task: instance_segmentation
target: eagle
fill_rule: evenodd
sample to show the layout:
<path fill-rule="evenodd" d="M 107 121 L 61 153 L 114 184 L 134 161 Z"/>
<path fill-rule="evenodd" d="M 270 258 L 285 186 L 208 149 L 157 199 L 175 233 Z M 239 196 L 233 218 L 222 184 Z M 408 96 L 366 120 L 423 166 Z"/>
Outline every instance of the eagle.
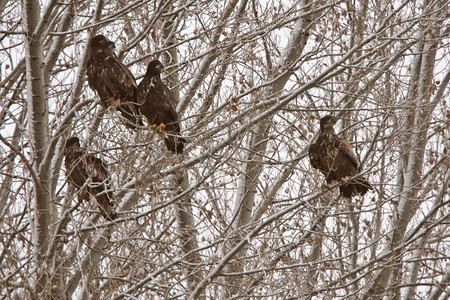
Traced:
<path fill-rule="evenodd" d="M 88 154 L 86 150 L 81 148 L 79 138 L 74 136 L 69 138 L 66 142 L 65 149 L 65 165 L 68 181 L 72 183 L 77 189 L 81 189 L 78 199 L 88 201 L 91 196 L 95 198 L 99 206 L 101 214 L 108 220 L 112 221 L 117 217 L 112 200 L 112 193 L 108 177 L 108 172 L 102 160 L 90 154 Z"/>
<path fill-rule="evenodd" d="M 152 60 L 149 64 L 145 75 L 137 87 L 137 98 L 140 105 L 140 110 L 145 117 L 146 117 L 151 128 L 156 128 L 161 132 L 165 132 L 165 142 L 167 149 L 176 154 L 182 154 L 184 149 L 185 139 L 180 136 L 180 126 L 178 120 L 178 116 L 176 112 L 176 101 L 172 94 L 162 81 L 160 75 L 165 66 L 158 60 Z"/>
<path fill-rule="evenodd" d="M 126 66 L 120 61 L 116 57 L 114 53 L 115 44 L 102 35 L 96 35 L 91 41 L 89 50 L 90 56 L 87 65 L 87 74 L 89 86 L 96 91 L 102 103 L 106 108 L 112 105 L 116 106 L 124 118 L 124 122 L 127 127 L 134 129 L 138 126 L 143 126 L 138 105 L 136 101 L 136 92 L 137 84 L 135 78 Z"/>
<path fill-rule="evenodd" d="M 358 157 L 357 157 L 349 143 L 344 139 L 338 137 L 334 132 L 333 126 L 338 122 L 333 116 L 328 115 L 320 119 L 320 131 L 317 140 L 309 148 L 309 157 L 312 167 L 320 170 L 325 177 L 328 185 L 334 180 L 344 182 L 340 187 L 340 194 L 347 198 L 351 198 L 357 195 L 365 195 L 372 187 L 367 180 L 360 175 L 356 176 L 361 171 Z"/>

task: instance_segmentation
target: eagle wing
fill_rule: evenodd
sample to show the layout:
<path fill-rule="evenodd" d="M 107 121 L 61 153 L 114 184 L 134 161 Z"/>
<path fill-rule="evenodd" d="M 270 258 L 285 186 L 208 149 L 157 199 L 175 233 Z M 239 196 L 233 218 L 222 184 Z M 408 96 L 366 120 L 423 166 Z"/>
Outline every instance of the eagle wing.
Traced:
<path fill-rule="evenodd" d="M 105 56 L 100 54 L 90 59 L 87 68 L 87 72 L 89 84 L 92 88 L 96 90 L 100 98 L 105 106 L 108 107 L 112 101 L 120 100 L 119 105 L 117 108 L 125 119 L 125 125 L 132 129 L 135 129 L 137 125 L 143 125 L 140 115 L 139 107 L 137 103 L 136 96 L 137 83 L 134 77 L 127 67 L 113 56 Z"/>
<path fill-rule="evenodd" d="M 344 157 L 349 160 L 350 163 L 357 169 L 359 164 L 359 160 L 355 153 L 354 152 L 350 144 L 344 139 L 338 138 L 340 137 L 334 136 L 335 142 L 335 146 Z"/>
<path fill-rule="evenodd" d="M 95 91 L 96 91 L 101 101 L 105 104 L 107 104 L 104 102 L 113 96 L 112 92 L 107 85 L 102 82 L 104 82 L 103 75 L 103 71 L 105 67 L 105 63 L 103 57 L 94 56 L 89 59 L 87 66 L 87 72 L 86 70 L 89 86 Z"/>
<path fill-rule="evenodd" d="M 83 155 L 81 149 L 77 148 L 70 147 L 66 149 L 65 158 L 65 166 L 68 178 L 76 187 L 81 188 L 85 183 L 88 177 L 88 173 L 87 173 L 83 163 Z"/>
<path fill-rule="evenodd" d="M 126 66 L 122 63 L 112 56 L 108 56 L 105 61 L 101 75 L 102 79 L 104 83 L 112 93 L 111 97 L 112 96 L 119 98 L 122 101 L 134 101 L 134 97 L 137 85 L 134 77 Z"/>
<path fill-rule="evenodd" d="M 336 160 L 341 160 L 346 162 L 340 165 L 337 171 L 338 175 L 337 178 L 355 177 L 347 181 L 345 178 L 346 183 L 340 186 L 340 194 L 347 198 L 351 198 L 357 195 L 365 195 L 369 189 L 372 189 L 372 187 L 368 181 L 361 175 L 356 176 L 360 171 L 359 160 L 352 148 L 350 144 L 345 140 L 341 139 L 339 146 L 339 154 Z"/>
<path fill-rule="evenodd" d="M 309 156 L 310 162 L 313 168 L 318 169 L 322 169 L 321 166 L 321 162 L 319 156 L 319 145 L 316 143 L 314 143 L 310 145 L 309 150 Z"/>
<path fill-rule="evenodd" d="M 122 100 L 134 101 L 134 97 L 136 90 L 137 84 L 134 77 L 126 66 L 115 58 L 116 57 L 110 56 L 105 57 L 98 55 L 90 59 L 87 66 L 87 71 L 88 81 L 91 88 L 97 91 L 102 101 L 107 100 L 112 97 L 116 97 Z"/>
<path fill-rule="evenodd" d="M 174 131 L 179 134 L 178 117 L 175 106 L 176 105 L 175 100 L 173 96 L 169 90 L 159 78 L 152 78 L 152 83 L 155 87 L 156 95 L 155 99 L 158 107 L 157 111 L 163 123 L 170 124 L 173 129 L 169 131 Z"/>
<path fill-rule="evenodd" d="M 158 126 L 163 122 L 166 126 L 168 131 L 172 131 L 179 132 L 179 126 L 174 126 L 178 121 L 178 117 L 174 107 L 172 105 L 173 97 L 167 87 L 157 78 L 149 78 L 145 77 L 138 87 L 138 100 L 141 105 L 141 112 L 147 117 L 149 124 L 153 125 L 154 124 Z M 172 129 L 169 127 L 175 127 Z"/>

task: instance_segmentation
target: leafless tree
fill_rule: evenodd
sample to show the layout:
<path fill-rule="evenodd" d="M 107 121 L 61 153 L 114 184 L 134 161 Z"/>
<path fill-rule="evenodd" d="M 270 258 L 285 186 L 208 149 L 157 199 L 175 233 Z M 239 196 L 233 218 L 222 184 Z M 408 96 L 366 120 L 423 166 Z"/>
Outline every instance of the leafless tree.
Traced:
<path fill-rule="evenodd" d="M 0 298 L 5 299 L 353 299 L 446 299 L 450 296 L 448 259 L 450 238 L 449 151 L 450 10 L 447 0 L 370 1 L 250 0 L 208 1 L 177 0 L 165 1 L 74 1 L 0 0 L 1 93 L 0 122 Z M 86 83 L 87 43 L 99 32 L 117 44 L 116 54 L 140 81 L 150 60 L 159 59 L 166 67 L 162 77 L 178 101 L 177 109 L 186 146 L 182 156 L 168 152 L 159 133 L 147 127 L 132 130 L 125 126 L 114 106 L 106 109 Z M 360 158 L 364 175 L 375 188 L 363 197 L 341 198 L 337 182 L 326 186 L 323 175 L 310 165 L 306 154 L 318 131 L 320 117 L 330 113 L 339 119 L 338 134 L 348 140 Z M 95 202 L 78 201 L 78 190 L 68 182 L 63 162 L 65 140 L 76 134 L 88 152 L 102 159 L 108 170 L 118 218 L 112 221 L 103 219 Z"/>

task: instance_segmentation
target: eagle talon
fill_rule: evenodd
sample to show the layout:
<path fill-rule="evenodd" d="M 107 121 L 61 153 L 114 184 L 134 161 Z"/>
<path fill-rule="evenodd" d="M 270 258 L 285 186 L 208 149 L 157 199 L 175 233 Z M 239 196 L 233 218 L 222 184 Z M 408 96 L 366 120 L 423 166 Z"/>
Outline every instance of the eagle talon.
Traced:
<path fill-rule="evenodd" d="M 121 100 L 119 99 L 113 99 L 111 102 L 113 106 L 117 107 L 121 105 Z"/>
<path fill-rule="evenodd" d="M 166 127 L 164 123 L 161 123 L 157 128 L 158 131 L 162 133 L 165 129 L 165 127 Z"/>
<path fill-rule="evenodd" d="M 112 97 L 110 98 L 106 100 L 105 99 L 105 103 L 106 103 L 108 107 L 111 106 L 117 107 L 121 105 L 121 100 L 117 98 Z"/>
<path fill-rule="evenodd" d="M 330 189 L 331 185 L 331 184 L 326 183 L 322 183 L 321 188 L 322 190 L 326 190 Z"/>
<path fill-rule="evenodd" d="M 155 129 L 161 133 L 165 130 L 165 126 L 166 127 L 164 123 L 162 123 L 159 125 L 153 124 L 148 127 L 151 129 Z"/>

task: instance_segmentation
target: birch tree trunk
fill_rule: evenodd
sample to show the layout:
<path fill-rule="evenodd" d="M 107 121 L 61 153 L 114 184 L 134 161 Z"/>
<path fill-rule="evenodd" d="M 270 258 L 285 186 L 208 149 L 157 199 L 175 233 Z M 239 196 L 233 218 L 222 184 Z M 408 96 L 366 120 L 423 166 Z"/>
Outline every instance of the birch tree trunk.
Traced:
<path fill-rule="evenodd" d="M 200 266 L 201 262 L 201 258 L 198 252 L 197 232 L 195 224 L 191 199 L 191 195 L 187 194 L 175 205 L 178 229 L 181 247 L 186 260 L 185 265 L 185 272 L 187 280 L 187 289 L 188 293 L 192 292 L 197 284 L 202 280 L 202 272 Z M 162 61 L 165 66 L 178 65 L 178 56 L 177 49 L 173 46 L 177 44 L 176 33 L 178 29 L 179 17 L 174 15 L 163 23 L 161 33 L 161 44 L 162 48 L 170 47 L 170 50 L 162 53 Z M 180 99 L 179 86 L 179 80 L 178 71 L 167 68 L 168 75 L 165 80 L 178 104 Z M 177 189 L 176 190 L 181 193 L 189 188 L 189 177 L 187 169 L 183 169 L 175 173 Z M 170 5 L 168 5 L 166 10 L 168 11 L 174 8 Z M 204 295 L 197 297 L 203 299 Z"/>
<path fill-rule="evenodd" d="M 245 158 L 246 163 L 242 165 L 241 174 L 238 185 L 239 189 L 236 193 L 234 213 L 234 220 L 233 227 L 240 234 L 231 245 L 232 249 L 245 235 L 247 231 L 251 228 L 251 223 L 258 220 L 252 220 L 252 216 L 255 203 L 255 198 L 260 175 L 263 164 L 262 158 L 265 152 L 268 139 L 266 138 L 270 131 L 270 118 L 267 122 L 263 122 L 255 126 L 254 133 L 250 134 L 248 141 L 248 157 Z M 309 11 L 313 9 L 312 4 L 308 1 L 300 1 L 300 13 L 307 17 L 300 16 L 297 21 L 292 32 L 287 45 L 278 64 L 282 69 L 284 74 L 276 79 L 273 84 L 268 87 L 262 97 L 267 99 L 279 97 L 283 88 L 291 75 L 291 71 L 285 72 L 283 71 L 293 69 L 298 64 L 298 60 L 308 40 L 308 31 L 312 20 L 321 11 L 309 16 Z M 231 287 L 224 297 L 238 296 L 240 288 L 243 288 L 242 279 L 236 276 L 226 285 Z M 242 272 L 244 268 L 244 260 L 240 260 L 245 256 L 246 250 L 246 246 L 238 252 L 236 259 L 243 263 L 235 263 L 232 268 L 235 273 Z M 269 57 L 267 74 L 270 82 L 271 80 L 272 65 Z"/>
<path fill-rule="evenodd" d="M 25 44 L 26 56 L 27 99 L 28 107 L 29 128 L 33 150 L 32 166 L 36 176 L 33 183 L 34 187 L 34 196 L 30 207 L 33 215 L 33 237 L 34 251 L 33 258 L 35 265 L 34 278 L 35 276 L 34 294 L 36 298 L 42 297 L 46 297 L 48 287 L 47 260 L 45 256 L 49 240 L 49 226 L 50 222 L 49 205 L 51 200 L 50 195 L 50 176 L 48 167 L 42 169 L 48 142 L 48 98 L 45 92 L 44 61 L 42 42 L 42 36 L 36 30 L 40 20 L 40 6 L 39 1 L 24 1 L 23 17 L 25 28 L 27 33 L 24 40 Z"/>
<path fill-rule="evenodd" d="M 390 243 L 385 250 L 396 264 L 401 264 L 401 251 L 392 249 L 402 249 L 402 245 L 408 224 L 416 212 L 421 202 L 418 193 L 421 188 L 422 172 L 430 117 L 439 99 L 431 101 L 433 73 L 436 55 L 436 49 L 438 41 L 435 37 L 440 35 L 442 23 L 430 21 L 418 34 L 418 43 L 416 48 L 419 53 L 414 59 L 408 98 L 409 113 L 403 121 L 408 130 L 400 146 L 399 171 L 397 181 L 397 210 L 395 222 L 389 239 Z M 383 297 L 388 284 L 394 285 L 399 284 L 400 269 L 387 267 L 376 275 L 372 284 L 368 287 L 365 299 L 369 297 Z M 426 3 L 426 10 L 432 12 L 438 7 L 442 7 L 443 2 Z M 440 20 L 440 13 L 436 12 L 435 17 Z M 396 291 L 393 296 L 397 297 L 399 293 Z M 392 264 L 390 258 L 386 264 Z"/>

